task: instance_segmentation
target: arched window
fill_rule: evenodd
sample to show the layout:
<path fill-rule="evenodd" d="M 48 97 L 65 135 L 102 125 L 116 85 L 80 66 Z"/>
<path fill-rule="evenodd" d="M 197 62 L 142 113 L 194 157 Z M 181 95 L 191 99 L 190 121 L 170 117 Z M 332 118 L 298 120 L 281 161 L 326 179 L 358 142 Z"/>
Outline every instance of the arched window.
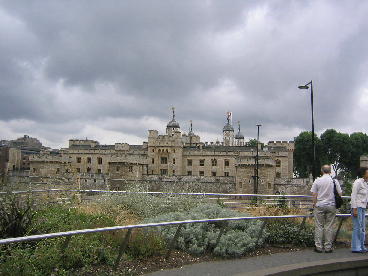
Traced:
<path fill-rule="evenodd" d="M 281 167 L 281 161 L 277 159 L 276 162 L 276 167 Z"/>

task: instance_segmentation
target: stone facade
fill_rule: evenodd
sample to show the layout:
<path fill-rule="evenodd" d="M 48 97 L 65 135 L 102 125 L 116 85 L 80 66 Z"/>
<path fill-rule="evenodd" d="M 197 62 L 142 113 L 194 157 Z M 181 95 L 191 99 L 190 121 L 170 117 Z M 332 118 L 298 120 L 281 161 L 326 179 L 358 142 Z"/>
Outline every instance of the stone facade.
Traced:
<path fill-rule="evenodd" d="M 363 167 L 368 167 L 368 155 L 363 155 L 365 156 L 361 156 L 360 159 L 360 166 Z"/>
<path fill-rule="evenodd" d="M 201 142 L 200 137 L 194 134 L 192 126 L 187 134 L 182 132 L 173 112 L 173 118 L 167 125 L 166 134 L 159 134 L 157 130 L 148 130 L 148 141 L 140 145 L 131 145 L 124 143 L 117 143 L 113 145 L 100 145 L 97 141 L 73 139 L 69 141 L 69 147 L 54 151 L 43 151 L 39 154 L 29 156 L 30 170 L 30 175 L 34 177 L 63 177 L 76 179 L 82 175 L 102 175 L 114 188 L 119 189 L 123 187 L 128 183 L 138 182 L 151 183 L 153 189 L 157 189 L 158 182 L 169 183 L 183 183 L 181 187 L 185 187 L 193 191 L 212 191 L 209 189 L 216 187 L 216 191 L 227 192 L 253 193 L 255 184 L 255 161 L 257 148 L 244 142 L 244 137 L 240 130 L 240 123 L 236 136 L 229 115 L 223 130 L 223 142 L 207 143 Z M 280 179 L 288 179 L 293 177 L 293 160 L 294 142 L 279 141 L 270 142 L 263 147 L 259 143 L 259 180 L 258 193 L 273 193 L 275 189 L 275 180 Z M 202 190 L 194 184 L 191 186 L 187 183 L 198 183 L 202 186 Z M 213 185 L 202 184 L 212 181 Z M 166 185 L 163 189 L 170 189 Z"/>

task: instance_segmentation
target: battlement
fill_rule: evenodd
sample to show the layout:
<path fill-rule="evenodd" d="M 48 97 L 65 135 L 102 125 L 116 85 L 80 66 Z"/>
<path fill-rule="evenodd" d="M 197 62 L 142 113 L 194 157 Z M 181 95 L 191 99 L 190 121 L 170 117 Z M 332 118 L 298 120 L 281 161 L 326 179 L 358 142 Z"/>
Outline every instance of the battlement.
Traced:
<path fill-rule="evenodd" d="M 78 146 L 87 146 L 94 147 L 99 145 L 99 142 L 95 141 L 96 140 L 82 139 L 70 139 L 69 142 L 69 147 Z"/>

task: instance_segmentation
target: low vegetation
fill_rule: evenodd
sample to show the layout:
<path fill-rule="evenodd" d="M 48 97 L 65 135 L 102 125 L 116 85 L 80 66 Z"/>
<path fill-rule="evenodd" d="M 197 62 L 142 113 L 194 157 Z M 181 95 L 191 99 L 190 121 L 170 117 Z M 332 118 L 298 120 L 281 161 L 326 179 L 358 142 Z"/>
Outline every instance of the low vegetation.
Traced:
<path fill-rule="evenodd" d="M 0 205 L 3 219 L 0 226 L 1 238 L 66 231 L 71 230 L 148 222 L 153 222 L 224 217 L 235 217 L 249 215 L 238 211 L 228 209 L 218 202 L 210 204 L 203 198 L 191 198 L 179 196 L 171 196 L 159 197 L 141 194 L 101 197 L 92 201 L 78 204 L 72 200 L 69 204 L 48 204 L 51 198 L 41 199 L 37 199 L 37 206 L 32 198 L 17 196 L 3 197 Z M 113 272 L 112 267 L 117 256 L 120 244 L 126 233 L 124 231 L 73 236 L 67 246 L 65 238 L 52 239 L 0 246 L 0 275 L 90 275 L 95 268 L 99 268 L 107 274 L 132 275 L 126 268 L 120 267 L 119 272 Z M 309 246 L 313 238 L 310 225 L 300 229 L 300 221 L 292 220 L 274 221 L 267 224 L 261 236 L 262 222 L 257 220 L 214 223 L 200 223 L 183 225 L 175 249 L 195 256 L 204 255 L 223 257 L 238 257 L 270 244 L 282 244 L 286 243 Z M 159 228 L 133 231 L 123 258 L 127 260 L 145 260 L 166 254 L 170 243 L 175 234 L 177 226 L 168 226 Z M 281 204 L 283 208 L 255 208 L 250 214 L 257 215 L 256 211 L 271 214 L 292 212 Z"/>

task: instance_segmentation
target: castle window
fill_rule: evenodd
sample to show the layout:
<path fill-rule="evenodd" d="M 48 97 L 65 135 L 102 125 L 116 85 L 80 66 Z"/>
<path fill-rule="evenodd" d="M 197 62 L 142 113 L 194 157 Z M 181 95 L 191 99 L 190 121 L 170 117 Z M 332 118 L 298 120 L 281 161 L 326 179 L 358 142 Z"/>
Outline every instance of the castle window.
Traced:
<path fill-rule="evenodd" d="M 36 168 L 33 168 L 33 173 L 35 173 L 37 171 Z"/>
<path fill-rule="evenodd" d="M 213 159 L 211 160 L 212 166 L 217 166 L 217 159 Z"/>
<path fill-rule="evenodd" d="M 276 167 L 281 167 L 281 161 L 277 159 L 276 162 Z"/>
<path fill-rule="evenodd" d="M 227 177 L 229 177 L 229 172 L 224 172 L 224 176 Z"/>
<path fill-rule="evenodd" d="M 161 164 L 167 164 L 167 157 L 161 157 Z"/>
<path fill-rule="evenodd" d="M 271 189 L 272 187 L 271 183 L 269 181 L 268 183 L 268 189 Z"/>
<path fill-rule="evenodd" d="M 155 152 L 155 149 L 152 149 L 152 152 Z"/>
<path fill-rule="evenodd" d="M 59 174 L 60 172 L 60 168 L 57 168 L 56 170 L 56 174 Z"/>
<path fill-rule="evenodd" d="M 187 162 L 187 166 L 192 166 L 192 159 L 188 159 Z"/>
<path fill-rule="evenodd" d="M 230 160 L 226 159 L 224 161 L 224 165 L 225 167 L 229 167 L 230 162 L 228 161 Z"/>
<path fill-rule="evenodd" d="M 152 159 L 152 164 L 156 163 L 155 162 L 155 159 L 153 157 Z"/>
<path fill-rule="evenodd" d="M 216 172 L 212 172 L 212 176 L 216 176 L 218 174 Z"/>
<path fill-rule="evenodd" d="M 281 178 L 281 173 L 280 172 L 276 172 L 276 178 Z"/>
<path fill-rule="evenodd" d="M 175 149 L 173 149 L 173 153 L 175 153 Z"/>
<path fill-rule="evenodd" d="M 129 172 L 133 172 L 133 166 L 129 166 L 129 170 L 128 168 Z"/>
<path fill-rule="evenodd" d="M 87 169 L 87 173 L 90 173 L 91 172 L 91 168 L 89 166 Z"/>
<path fill-rule="evenodd" d="M 206 165 L 205 164 L 205 159 L 200 159 L 199 161 L 199 165 L 202 166 Z"/>
<path fill-rule="evenodd" d="M 81 157 L 77 157 L 76 159 L 77 163 L 81 163 Z"/>
<path fill-rule="evenodd" d="M 87 163 L 91 164 L 91 157 L 87 157 Z"/>
<path fill-rule="evenodd" d="M 187 171 L 187 175 L 190 176 L 192 176 L 192 171 Z"/>
<path fill-rule="evenodd" d="M 101 169 L 98 169 L 97 172 L 99 174 L 103 173 L 102 172 Z"/>
<path fill-rule="evenodd" d="M 120 172 L 120 167 L 118 165 L 116 168 L 117 173 L 119 170 Z"/>
<path fill-rule="evenodd" d="M 97 160 L 98 160 L 98 164 L 102 164 L 103 162 L 103 161 L 102 157 L 98 157 Z"/>
<path fill-rule="evenodd" d="M 173 164 L 177 163 L 176 162 L 175 158 L 173 158 Z"/>
<path fill-rule="evenodd" d="M 204 176 L 204 171 L 199 171 L 199 176 Z"/>
<path fill-rule="evenodd" d="M 173 170 L 173 175 L 175 175 L 175 170 Z"/>
<path fill-rule="evenodd" d="M 76 169 L 77 173 L 80 173 L 82 171 L 80 170 L 82 169 L 78 168 Z"/>
<path fill-rule="evenodd" d="M 242 182 L 239 182 L 239 187 L 242 188 Z"/>
<path fill-rule="evenodd" d="M 161 168 L 160 173 L 162 176 L 166 176 L 167 174 L 167 169 L 162 169 Z"/>

